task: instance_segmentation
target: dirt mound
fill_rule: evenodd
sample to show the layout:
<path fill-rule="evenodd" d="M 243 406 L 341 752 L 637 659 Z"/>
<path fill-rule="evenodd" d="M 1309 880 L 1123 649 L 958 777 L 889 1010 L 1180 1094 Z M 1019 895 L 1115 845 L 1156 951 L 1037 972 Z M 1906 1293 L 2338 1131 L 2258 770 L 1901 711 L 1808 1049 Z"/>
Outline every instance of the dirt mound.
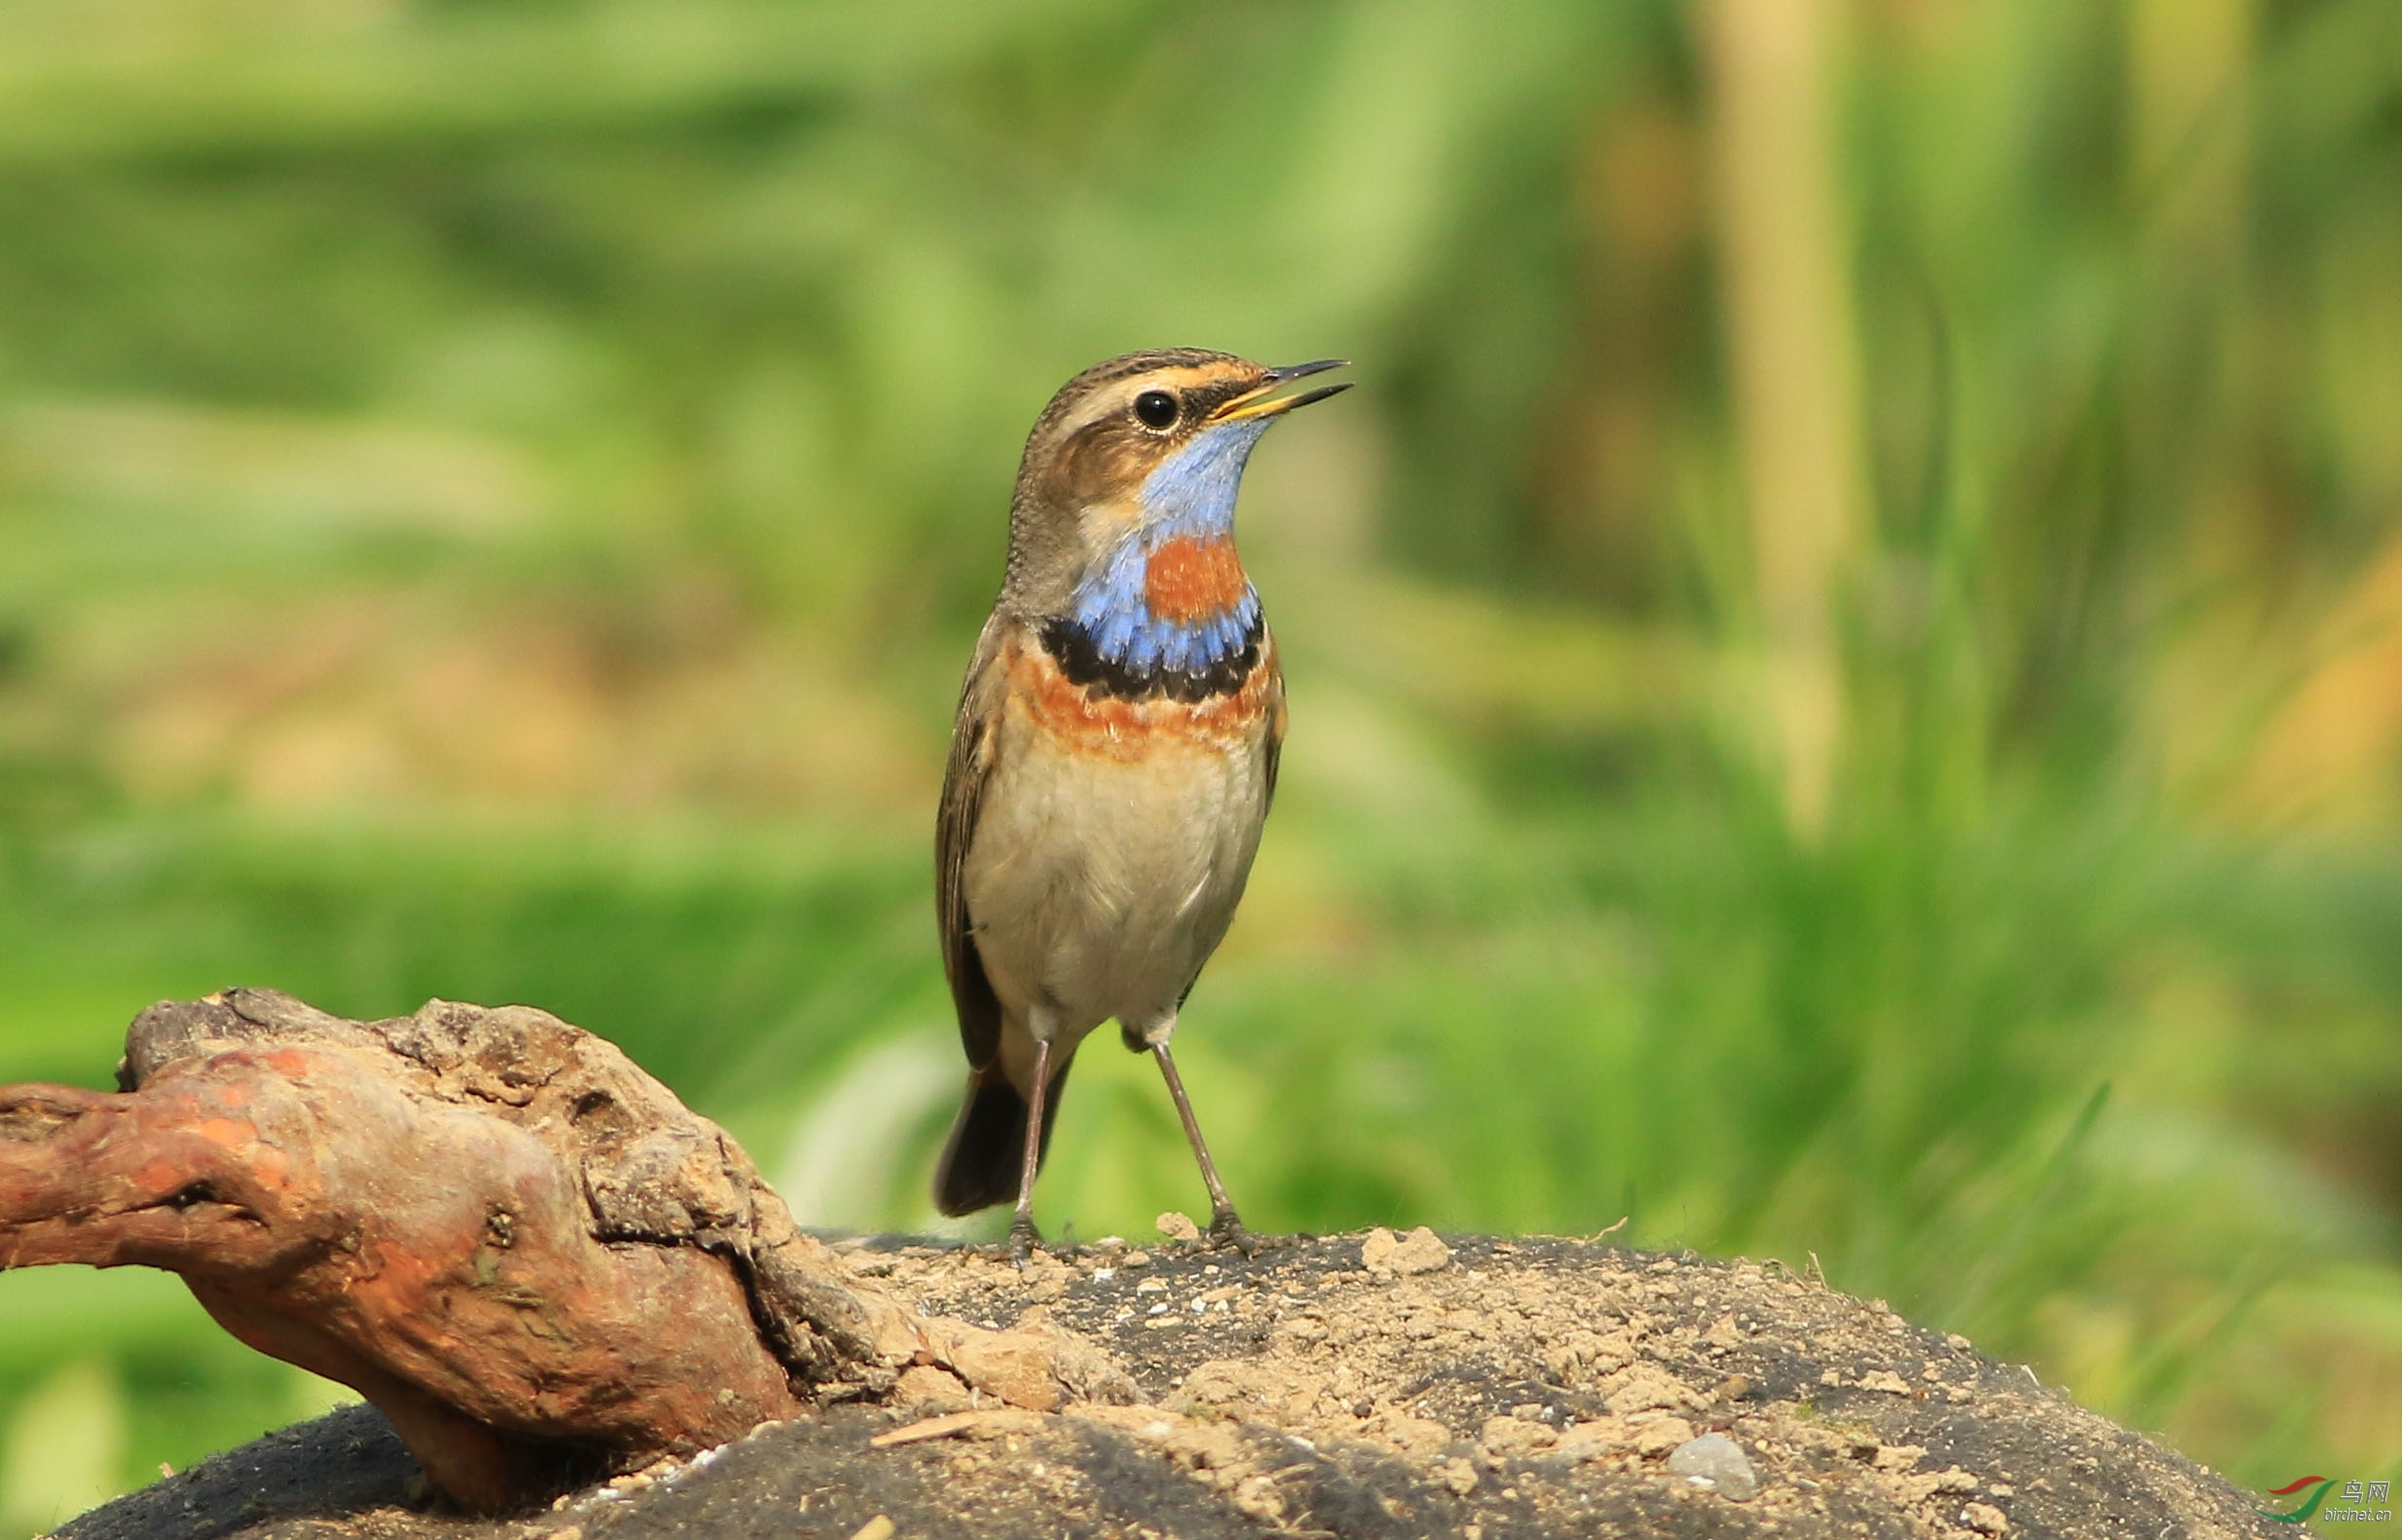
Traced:
<path fill-rule="evenodd" d="M 1136 1406 L 1071 1402 L 1049 1413 L 998 1405 L 939 1369 L 909 1371 L 886 1405 L 852 1404 L 760 1430 L 696 1459 L 621 1477 L 516 1521 L 469 1521 L 429 1511 L 405 1450 L 371 1409 L 354 1408 L 232 1452 L 81 1518 L 60 1533 L 75 1540 L 227 1537 L 539 1537 L 1027 1535 L 1545 1535 L 1987 1537 L 2011 1534 L 2087 1540 L 2274 1534 L 2241 1489 L 1950 1338 L 1775 1267 L 1632 1252 L 1570 1240 L 1371 1235 L 1284 1246 L 1250 1259 L 1179 1242 L 1137 1249 L 1107 1243 L 1017 1269 L 1000 1257 L 880 1238 L 837 1243 L 850 1268 L 928 1314 L 995 1328 L 1050 1324 L 1099 1344 L 1142 1392 Z"/>

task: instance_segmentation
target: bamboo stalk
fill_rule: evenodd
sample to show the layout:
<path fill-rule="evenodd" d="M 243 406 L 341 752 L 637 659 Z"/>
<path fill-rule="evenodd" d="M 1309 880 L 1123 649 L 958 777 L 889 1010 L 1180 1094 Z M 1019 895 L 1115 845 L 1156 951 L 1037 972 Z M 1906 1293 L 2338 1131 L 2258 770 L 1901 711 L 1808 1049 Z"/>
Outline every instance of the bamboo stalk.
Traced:
<path fill-rule="evenodd" d="M 1823 828 L 1844 710 L 1834 613 L 1840 584 L 1856 558 L 1862 521 L 1861 404 L 1832 118 L 1831 43 L 1839 0 L 1704 0 L 1700 11 L 1710 99 L 1720 282 L 1746 503 L 1760 647 L 1759 679 L 1789 822 L 1806 839 Z"/>

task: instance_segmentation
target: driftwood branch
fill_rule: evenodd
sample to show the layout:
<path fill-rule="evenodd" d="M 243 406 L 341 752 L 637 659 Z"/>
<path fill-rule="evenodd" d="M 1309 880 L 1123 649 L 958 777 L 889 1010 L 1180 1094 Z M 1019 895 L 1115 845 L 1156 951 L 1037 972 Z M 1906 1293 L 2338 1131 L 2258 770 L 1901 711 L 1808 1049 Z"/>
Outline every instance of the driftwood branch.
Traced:
<path fill-rule="evenodd" d="M 363 1024 L 337 1019 L 271 991 L 236 991 L 202 1001 L 154 1006 L 132 1025 L 116 1095 L 37 1084 L 0 1089 L 0 1266 L 135 1263 L 177 1271 L 216 1321 L 252 1347 L 356 1388 L 389 1417 L 436 1486 L 467 1508 L 506 1510 L 592 1476 L 713 1446 L 819 1403 L 886 1392 L 914 1365 L 951 1371 L 1004 1398 L 1046 1409 L 1072 1394 L 1126 1395 L 1096 1356 L 1056 1333 L 1007 1339 L 957 1324 L 921 1322 L 802 1233 L 737 1146 L 606 1042 L 537 1010 L 432 1003 L 412 1017 Z"/>

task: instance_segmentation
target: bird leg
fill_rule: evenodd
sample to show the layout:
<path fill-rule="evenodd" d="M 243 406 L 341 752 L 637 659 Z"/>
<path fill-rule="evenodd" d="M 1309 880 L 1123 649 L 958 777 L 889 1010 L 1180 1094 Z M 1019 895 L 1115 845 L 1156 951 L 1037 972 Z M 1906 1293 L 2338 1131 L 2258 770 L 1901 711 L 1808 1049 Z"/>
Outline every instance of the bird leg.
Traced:
<path fill-rule="evenodd" d="M 1049 1037 L 1038 1038 L 1022 1157 L 1020 1184 L 1010 1231 L 1010 1249 L 1013 1261 L 1022 1269 L 1032 1251 L 1038 1248 L 1042 1240 L 1032 1219 L 1032 1196 L 1040 1162 L 1042 1129 L 1049 1087 L 1048 1063 L 1052 1047 Z"/>
<path fill-rule="evenodd" d="M 1149 1045 L 1160 1067 L 1211 1199 L 1213 1218 L 1209 1232 L 1213 1244 L 1234 1248 L 1249 1256 L 1257 1254 L 1263 1242 L 1244 1226 L 1219 1176 L 1178 1072 L 1167 1041 L 1164 1037 Z"/>

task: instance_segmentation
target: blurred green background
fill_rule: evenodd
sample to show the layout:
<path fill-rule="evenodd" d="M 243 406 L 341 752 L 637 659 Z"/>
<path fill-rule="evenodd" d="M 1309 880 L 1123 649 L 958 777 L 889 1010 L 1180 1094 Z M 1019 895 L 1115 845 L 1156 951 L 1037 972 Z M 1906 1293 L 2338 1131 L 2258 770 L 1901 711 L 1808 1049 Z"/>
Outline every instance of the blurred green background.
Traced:
<path fill-rule="evenodd" d="M 748 1142 L 810 1221 L 911 1226 L 960 1077 L 929 917 L 929 830 L 957 676 L 997 581 L 1016 452 L 1048 393 L 1085 363 L 1141 345 L 1354 357 L 1360 390 L 1277 431 L 1253 467 L 1243 546 L 1283 640 L 1295 723 L 1253 891 L 1178 1040 L 1233 1190 L 1256 1225 L 1625 1231 L 1636 1243 L 1778 1258 L 1952 1331 L 2252 1484 L 2402 1472 L 2402 17 L 2390 0 L 1245 0 L 1171 8 L 1073 0 L 0 0 L 0 1077 L 106 1084 L 124 1024 L 149 1000 L 262 982 L 361 1017 L 442 997 L 539 1003 L 610 1036 Z M 233 1345 L 162 1275 L 0 1274 L 0 1533 L 16 1533 L 324 1405 L 332 1389 Z M 1133 1235 L 1202 1197 L 1151 1070 L 1098 1038 L 1076 1075 L 1038 1205 L 1053 1233 Z"/>

